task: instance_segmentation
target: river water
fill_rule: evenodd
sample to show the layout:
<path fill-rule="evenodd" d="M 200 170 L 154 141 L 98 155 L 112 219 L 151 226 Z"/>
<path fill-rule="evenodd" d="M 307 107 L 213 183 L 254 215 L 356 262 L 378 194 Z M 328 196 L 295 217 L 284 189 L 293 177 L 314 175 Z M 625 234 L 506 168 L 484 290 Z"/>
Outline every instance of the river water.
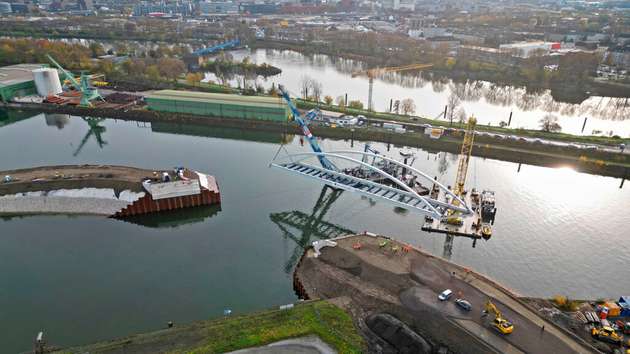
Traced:
<path fill-rule="evenodd" d="M 449 251 L 443 235 L 420 232 L 421 216 L 402 212 L 383 202 L 375 202 L 347 192 L 336 195 L 315 182 L 267 167 L 284 139 L 280 134 L 207 127 L 117 121 L 109 119 L 102 121 L 102 148 L 91 134 L 78 154 L 79 143 L 89 131 L 88 123 L 78 117 L 42 114 L 29 118 L 0 119 L 1 169 L 9 169 L 58 164 L 116 164 L 152 168 L 169 168 L 182 165 L 217 176 L 222 196 L 221 208 L 197 209 L 125 221 L 89 216 L 27 216 L 0 219 L 0 323 L 7 324 L 0 333 L 3 352 L 28 351 L 37 332 L 44 329 L 49 344 L 73 345 L 165 327 L 168 320 L 180 323 L 221 316 L 226 308 L 237 314 L 296 301 L 290 273 L 305 244 L 324 236 L 319 227 L 332 225 L 340 232 L 368 230 L 394 237 L 482 272 L 526 296 L 566 295 L 576 298 L 614 297 L 630 294 L 630 283 L 621 277 L 630 259 L 627 226 L 630 222 L 630 189 L 621 188 L 619 179 L 578 173 L 566 168 L 547 168 L 516 164 L 472 157 L 467 185 L 496 190 L 499 209 L 493 237 L 472 247 L 471 239 L 455 238 Z M 417 156 L 414 166 L 449 184 L 454 179 L 457 155 L 442 153 L 436 154 L 413 148 Z M 349 141 L 322 140 L 324 150 L 352 148 Z M 289 152 L 309 151 L 294 137 L 284 138 Z M 372 146 L 396 158 L 400 148 L 377 143 Z M 363 149 L 358 141 L 353 148 Z"/>
<path fill-rule="evenodd" d="M 496 85 L 482 81 L 455 82 L 447 79 L 438 80 L 427 78 L 417 74 L 401 74 L 391 73 L 374 80 L 373 98 L 376 111 L 388 111 L 390 107 L 390 100 L 402 100 L 408 98 L 414 100 L 417 115 L 432 118 L 442 117 L 450 95 L 455 95 L 461 102 L 454 111 L 456 121 L 462 108 L 466 115 L 475 115 L 481 124 L 499 125 L 501 121 L 508 122 L 512 112 L 510 127 L 519 128 L 540 129 L 539 120 L 549 114 L 557 117 L 564 133 L 582 134 L 584 118 L 588 117 L 583 134 L 618 135 L 624 137 L 630 136 L 630 101 L 626 98 L 617 98 L 593 96 L 578 104 L 566 103 L 555 101 L 548 89 L 538 93 L 529 93 L 522 87 Z M 294 51 L 284 51 L 265 49 L 251 50 L 230 51 L 234 59 L 241 60 L 248 56 L 253 62 L 269 64 L 281 68 L 283 72 L 279 75 L 265 79 L 261 77 L 256 81 L 267 89 L 273 84 L 284 84 L 295 96 L 300 96 L 302 78 L 306 76 L 315 80 L 322 84 L 323 95 L 338 96 L 348 94 L 348 101 L 359 100 L 367 108 L 368 96 L 368 78 L 360 76 L 352 78 L 352 73 L 366 67 L 365 63 L 322 55 L 306 56 Z M 221 82 L 214 74 L 207 74 L 207 79 Z M 228 81 L 233 85 L 238 85 L 236 78 Z"/>

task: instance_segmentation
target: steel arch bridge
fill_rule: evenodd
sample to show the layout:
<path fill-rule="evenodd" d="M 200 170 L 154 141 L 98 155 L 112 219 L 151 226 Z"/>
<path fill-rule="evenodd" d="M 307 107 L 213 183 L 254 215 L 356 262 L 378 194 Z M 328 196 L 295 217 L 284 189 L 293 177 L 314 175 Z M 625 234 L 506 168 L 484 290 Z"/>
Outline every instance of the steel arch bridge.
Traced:
<path fill-rule="evenodd" d="M 376 200 L 382 200 L 408 210 L 419 212 L 431 218 L 443 220 L 453 215 L 470 215 L 474 212 L 458 195 L 425 173 L 414 168 L 409 164 L 400 162 L 377 153 L 372 153 L 367 145 L 365 152 L 346 150 L 323 152 L 308 126 L 316 113 L 313 109 L 303 117 L 282 85 L 278 85 L 281 95 L 292 112 L 293 117 L 300 127 L 313 152 L 289 154 L 276 163 L 279 149 L 270 166 L 313 179 L 332 187 L 365 195 Z M 351 165 L 341 170 L 340 165 Z M 315 157 L 316 163 L 308 162 Z M 419 181 L 425 181 L 425 186 Z M 430 185 L 431 189 L 426 188 Z"/>
<path fill-rule="evenodd" d="M 270 166 L 280 169 L 305 177 L 316 180 L 328 186 L 365 195 L 376 200 L 381 200 L 412 211 L 416 211 L 433 218 L 444 219 L 453 214 L 469 215 L 474 212 L 464 201 L 448 188 L 425 173 L 407 164 L 382 155 L 366 152 L 347 150 L 325 152 L 309 152 L 289 154 L 273 161 Z M 323 158 L 333 163 L 334 169 L 326 168 L 317 162 Z M 350 166 L 343 169 L 338 168 L 342 163 Z"/>

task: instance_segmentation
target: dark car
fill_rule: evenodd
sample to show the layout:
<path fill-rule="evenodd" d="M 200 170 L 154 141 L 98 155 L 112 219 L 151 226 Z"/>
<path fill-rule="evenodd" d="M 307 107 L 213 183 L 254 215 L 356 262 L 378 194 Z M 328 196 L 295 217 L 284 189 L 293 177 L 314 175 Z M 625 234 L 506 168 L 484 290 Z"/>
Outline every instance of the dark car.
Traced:
<path fill-rule="evenodd" d="M 456 305 L 460 307 L 462 309 L 466 311 L 471 311 L 472 307 L 472 305 L 467 301 L 463 299 L 459 298 L 455 300 Z"/>

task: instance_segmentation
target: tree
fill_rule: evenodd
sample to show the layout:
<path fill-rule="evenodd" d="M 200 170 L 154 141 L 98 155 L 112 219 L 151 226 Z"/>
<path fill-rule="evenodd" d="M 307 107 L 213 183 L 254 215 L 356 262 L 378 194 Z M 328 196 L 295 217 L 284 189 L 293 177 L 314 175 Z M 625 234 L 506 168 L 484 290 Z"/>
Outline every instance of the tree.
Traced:
<path fill-rule="evenodd" d="M 309 76 L 305 75 L 303 75 L 300 79 L 299 83 L 301 92 L 303 99 L 308 99 L 309 89 L 310 89 L 312 84 L 311 85 L 312 80 Z"/>
<path fill-rule="evenodd" d="M 321 98 L 323 88 L 321 83 L 313 79 L 311 79 L 311 87 L 312 97 L 315 101 L 319 102 Z"/>
<path fill-rule="evenodd" d="M 333 102 L 333 97 L 329 95 L 327 95 L 324 97 L 324 101 L 326 105 L 331 105 Z"/>
<path fill-rule="evenodd" d="M 460 100 L 458 96 L 453 93 L 451 93 L 448 98 L 447 103 L 447 109 L 449 113 L 450 124 L 451 123 L 452 124 L 456 108 L 460 105 Z"/>
<path fill-rule="evenodd" d="M 157 65 L 151 65 L 146 68 L 146 74 L 151 80 L 158 81 L 160 78 L 160 71 Z"/>
<path fill-rule="evenodd" d="M 345 106 L 345 99 L 343 95 L 341 95 L 337 97 L 335 101 L 336 101 L 336 103 L 339 107 L 339 108 L 343 109 Z"/>
<path fill-rule="evenodd" d="M 89 48 L 91 52 L 92 57 L 95 58 L 96 58 L 105 54 L 105 51 L 103 47 L 100 43 L 94 42 L 90 44 Z"/>
<path fill-rule="evenodd" d="M 167 79 L 175 80 L 180 75 L 185 72 L 185 65 L 182 60 L 171 58 L 161 58 L 158 62 L 158 67 L 160 75 Z"/>
<path fill-rule="evenodd" d="M 542 131 L 549 132 L 557 132 L 561 131 L 562 127 L 559 125 L 557 117 L 551 114 L 547 114 L 539 121 L 540 125 Z"/>
<path fill-rule="evenodd" d="M 203 78 L 203 75 L 200 73 L 188 73 L 186 76 L 186 80 L 188 84 L 193 86 L 197 86 Z"/>
<path fill-rule="evenodd" d="M 414 102 L 412 98 L 407 98 L 401 101 L 401 109 L 403 114 L 405 115 L 409 115 L 415 113 L 416 107 Z"/>
<path fill-rule="evenodd" d="M 358 109 L 363 109 L 363 104 L 361 101 L 357 100 L 353 100 L 349 102 L 348 105 L 349 108 Z"/>

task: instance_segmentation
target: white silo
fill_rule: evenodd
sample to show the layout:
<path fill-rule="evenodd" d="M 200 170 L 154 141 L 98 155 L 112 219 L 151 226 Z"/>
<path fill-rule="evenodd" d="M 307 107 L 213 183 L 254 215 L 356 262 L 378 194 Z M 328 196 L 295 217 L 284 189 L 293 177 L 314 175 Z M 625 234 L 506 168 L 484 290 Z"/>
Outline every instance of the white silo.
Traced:
<path fill-rule="evenodd" d="M 51 95 L 58 94 L 62 92 L 62 88 L 58 73 L 56 69 L 48 68 L 42 68 L 33 70 L 33 74 L 36 88 L 38 95 L 45 97 Z"/>

